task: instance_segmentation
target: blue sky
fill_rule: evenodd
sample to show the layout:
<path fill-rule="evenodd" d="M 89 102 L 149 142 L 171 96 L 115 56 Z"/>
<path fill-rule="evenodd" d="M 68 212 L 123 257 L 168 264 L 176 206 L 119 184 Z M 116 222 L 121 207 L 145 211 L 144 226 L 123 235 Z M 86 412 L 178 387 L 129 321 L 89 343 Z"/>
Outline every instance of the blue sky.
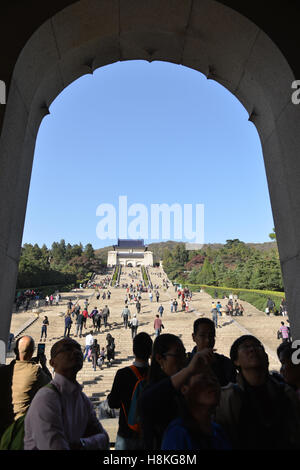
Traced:
<path fill-rule="evenodd" d="M 127 196 L 128 206 L 135 203 L 144 204 L 148 209 L 150 218 L 150 204 L 157 204 L 204 204 L 204 243 L 225 243 L 226 239 L 237 238 L 246 242 L 259 242 L 270 241 L 268 235 L 274 227 L 259 136 L 253 124 L 248 121 L 248 114 L 239 101 L 225 88 L 196 71 L 173 64 L 161 62 L 130 61 L 116 63 L 96 70 L 93 75 L 87 75 L 74 82 L 59 95 L 50 107 L 51 114 L 42 121 L 37 140 L 23 238 L 23 243 L 51 244 L 63 238 L 68 243 L 92 243 L 95 248 L 111 245 L 117 240 L 100 240 L 95 231 L 101 218 L 95 214 L 97 207 L 104 202 L 113 205 L 118 213 L 119 196 Z M 171 227 L 171 240 L 175 238 Z M 149 239 L 145 242 L 158 241 Z"/>

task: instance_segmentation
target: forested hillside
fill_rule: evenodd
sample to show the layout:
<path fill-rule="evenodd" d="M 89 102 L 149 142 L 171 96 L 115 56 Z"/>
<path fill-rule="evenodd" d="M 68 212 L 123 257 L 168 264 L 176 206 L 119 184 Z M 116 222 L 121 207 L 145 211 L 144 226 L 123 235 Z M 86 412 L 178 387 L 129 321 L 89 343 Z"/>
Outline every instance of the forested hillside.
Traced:
<path fill-rule="evenodd" d="M 226 244 L 216 249 L 208 245 L 204 246 L 200 251 L 186 251 L 184 244 L 177 245 L 173 251 L 165 249 L 163 259 L 163 267 L 171 280 L 182 279 L 188 283 L 232 287 L 250 289 L 270 290 L 279 291 L 283 291 L 283 283 L 278 252 L 276 243 L 271 243 L 269 249 L 265 250 L 259 250 L 237 239 L 232 240 L 227 240 Z"/>
<path fill-rule="evenodd" d="M 70 284 L 84 278 L 90 273 L 101 268 L 102 264 L 101 260 L 96 258 L 94 249 L 92 245 L 88 244 L 84 247 L 80 244 L 71 245 L 65 243 L 65 239 L 58 242 L 54 242 L 49 250 L 45 244 L 41 248 L 36 244 L 24 244 L 21 251 L 17 284 L 17 288 L 35 287 L 60 284 Z"/>
<path fill-rule="evenodd" d="M 158 263 L 163 259 L 163 267 L 171 280 L 182 279 L 189 283 L 255 289 L 282 290 L 283 286 L 278 253 L 276 242 L 272 242 L 260 244 L 247 244 L 234 238 L 234 240 L 227 240 L 227 244 L 208 244 L 198 251 L 185 251 L 185 243 L 172 241 L 148 244 L 148 250 L 154 253 L 154 262 Z M 94 271 L 98 271 L 104 268 L 107 262 L 107 252 L 113 247 L 109 246 L 101 249 L 95 249 L 89 242 L 84 248 L 81 243 L 72 245 L 62 240 L 58 242 L 54 242 L 50 249 L 45 244 L 41 248 L 37 245 L 25 244 L 21 250 L 17 288 L 21 288 L 73 283 L 84 278 Z"/>

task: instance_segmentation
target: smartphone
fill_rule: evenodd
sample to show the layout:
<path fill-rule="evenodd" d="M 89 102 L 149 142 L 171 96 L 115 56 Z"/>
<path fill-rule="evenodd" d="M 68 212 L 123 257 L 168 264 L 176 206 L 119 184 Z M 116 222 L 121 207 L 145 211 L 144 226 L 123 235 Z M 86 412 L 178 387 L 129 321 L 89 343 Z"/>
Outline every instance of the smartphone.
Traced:
<path fill-rule="evenodd" d="M 39 343 L 38 346 L 37 353 L 37 357 L 39 357 L 45 354 L 45 344 L 43 343 Z"/>

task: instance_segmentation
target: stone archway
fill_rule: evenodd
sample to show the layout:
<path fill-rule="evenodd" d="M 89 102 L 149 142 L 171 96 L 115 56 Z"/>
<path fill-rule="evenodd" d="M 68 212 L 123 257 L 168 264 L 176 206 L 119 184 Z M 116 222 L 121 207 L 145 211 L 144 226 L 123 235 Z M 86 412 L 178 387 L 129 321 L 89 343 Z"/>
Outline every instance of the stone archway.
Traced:
<path fill-rule="evenodd" d="M 5 343 L 8 336 L 26 208 L 36 138 L 41 121 L 49 112 L 50 104 L 66 86 L 84 74 L 91 73 L 99 67 L 123 60 L 163 60 L 192 68 L 219 82 L 235 95 L 249 112 L 249 120 L 255 125 L 261 140 L 284 280 L 288 302 L 293 336 L 300 338 L 300 317 L 297 312 L 297 307 L 300 302 L 300 223 L 300 195 L 298 177 L 300 173 L 300 161 L 298 157 L 300 149 L 300 109 L 291 103 L 291 84 L 296 78 L 284 55 L 263 30 L 244 16 L 220 2 L 212 0 L 192 0 L 184 2 L 177 0 L 163 2 L 140 0 L 82 0 L 74 3 L 46 20 L 28 40 L 16 62 L 10 84 L 0 141 L 1 170 L 0 175 L 0 215 L 1 219 L 0 238 L 0 295 L 2 303 L 2 314 L 0 320 L 0 339 Z"/>

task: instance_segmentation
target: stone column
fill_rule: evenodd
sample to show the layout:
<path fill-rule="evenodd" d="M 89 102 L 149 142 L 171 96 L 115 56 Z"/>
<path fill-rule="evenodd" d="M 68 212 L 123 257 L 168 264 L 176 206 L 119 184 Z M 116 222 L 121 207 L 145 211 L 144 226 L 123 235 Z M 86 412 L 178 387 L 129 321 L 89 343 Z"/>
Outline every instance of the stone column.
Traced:
<path fill-rule="evenodd" d="M 11 317 L 16 285 L 20 252 L 32 166 L 35 143 L 35 137 L 33 131 L 28 125 L 28 114 L 25 106 L 14 83 L 10 87 L 9 97 L 0 142 L 0 223 L 0 294 L 1 304 L 0 327 L 0 362 L 5 363 L 5 351 L 10 330 Z"/>

